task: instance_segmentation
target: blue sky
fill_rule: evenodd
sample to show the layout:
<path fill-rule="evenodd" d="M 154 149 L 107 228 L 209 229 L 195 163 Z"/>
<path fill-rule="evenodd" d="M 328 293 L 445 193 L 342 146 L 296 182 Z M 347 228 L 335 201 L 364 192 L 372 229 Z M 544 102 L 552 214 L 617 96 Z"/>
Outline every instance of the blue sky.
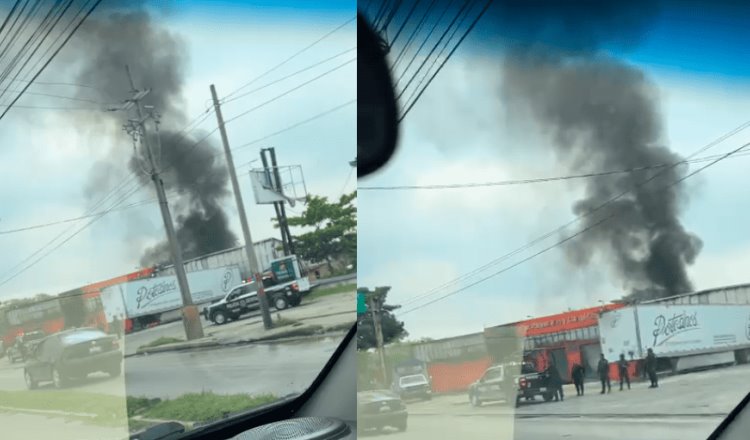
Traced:
<path fill-rule="evenodd" d="M 485 326 L 590 305 L 620 297 L 624 290 L 606 263 L 596 256 L 586 270 L 571 268 L 558 248 L 470 288 L 468 284 L 514 263 L 556 242 L 557 236 L 470 279 L 418 301 L 417 296 L 478 267 L 573 219 L 571 205 L 583 195 L 581 182 L 571 181 L 517 186 L 461 190 L 389 192 L 360 191 L 359 249 L 360 253 L 359 284 L 392 286 L 391 302 L 404 304 L 405 311 L 461 288 L 466 290 L 402 316 L 413 337 L 440 337 L 480 331 Z M 465 42 L 404 121 L 400 147 L 392 163 L 381 172 L 358 182 L 363 186 L 475 182 L 555 176 L 570 174 L 550 155 L 549 140 L 534 124 L 520 127 L 509 124 L 499 94 L 504 47 L 492 29 L 492 20 L 487 20 Z M 674 8 L 669 6 L 654 16 L 637 41 L 606 41 L 600 48 L 643 70 L 657 88 L 664 129 L 664 141 L 675 151 L 685 156 L 749 119 L 750 71 L 744 55 L 747 40 L 739 24 L 747 22 L 748 10 Z M 739 157 L 721 162 L 687 181 L 688 201 L 680 218 L 687 229 L 701 237 L 705 247 L 688 273 L 698 289 L 750 281 L 744 268 L 750 261 L 750 241 L 745 226 L 750 218 L 750 210 L 743 201 L 748 187 L 745 177 L 748 157 Z M 707 154 L 724 153 L 750 140 L 750 130 L 746 130 L 711 149 Z"/>
<path fill-rule="evenodd" d="M 286 2 L 274 2 L 275 8 L 265 8 L 269 2 L 229 2 L 220 8 L 216 2 L 198 2 L 166 2 L 166 6 L 151 12 L 164 27 L 185 40 L 190 55 L 184 91 L 188 117 L 200 115 L 210 102 L 209 84 L 214 84 L 222 97 L 354 17 L 354 2 Z M 83 123 L 92 114 L 18 108 L 2 121 L 0 167 L 3 183 L 0 190 L 0 231 L 81 215 L 89 207 L 84 191 L 92 165 L 112 154 L 126 154 L 132 147 L 118 126 L 93 127 Z M 157 204 L 148 204 L 106 216 L 14 280 L 0 288 L 0 298 L 45 292 L 54 293 L 135 270 L 142 250 L 164 237 Z M 355 157 L 356 104 L 351 104 L 332 113 L 234 153 L 234 159 L 255 241 L 277 235 L 269 219 L 275 215 L 272 207 L 255 205 L 247 173 L 262 147 L 275 146 L 280 164 L 303 166 L 308 192 L 334 198 L 357 187 L 348 162 Z M 233 147 L 261 138 L 356 98 L 355 62 L 350 64 L 226 126 Z M 251 87 L 261 86 L 356 46 L 356 29 L 353 21 Z M 223 106 L 224 116 L 227 120 L 357 56 L 353 50 L 322 65 Z M 28 232 L 0 236 L 0 274 L 71 226 L 67 224 Z M 74 81 L 75 64 L 65 64 L 65 50 L 38 81 Z M 28 96 L 18 104 L 70 106 L 70 101 Z M 241 236 L 234 204 L 230 196 L 224 203 L 236 235 Z M 41 92 L 74 95 L 76 90 L 38 86 Z M 150 188 L 133 195 L 128 202 L 152 199 L 154 194 Z M 217 125 L 213 115 L 196 128 L 210 131 Z M 118 182 L 123 170 L 113 170 L 112 183 Z M 215 146 L 221 146 L 218 132 L 209 138 Z M 299 212 L 299 205 L 289 211 Z"/>

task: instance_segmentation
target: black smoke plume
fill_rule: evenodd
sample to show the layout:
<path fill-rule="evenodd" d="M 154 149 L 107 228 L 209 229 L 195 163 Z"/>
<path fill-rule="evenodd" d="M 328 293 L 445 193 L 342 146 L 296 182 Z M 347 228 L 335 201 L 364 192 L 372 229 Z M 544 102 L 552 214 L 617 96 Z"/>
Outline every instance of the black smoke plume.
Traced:
<path fill-rule="evenodd" d="M 145 106 L 152 106 L 161 116 L 161 149 L 156 149 L 178 236 L 185 259 L 233 247 L 238 242 L 229 228 L 221 203 L 228 194 L 228 177 L 218 149 L 207 140 L 195 145 L 202 135 L 195 132 L 188 134 L 181 131 L 188 124 L 183 93 L 188 57 L 185 45 L 179 37 L 163 28 L 144 11 L 110 13 L 106 18 L 89 20 L 81 30 L 76 46 L 82 53 L 78 60 L 80 68 L 77 81 L 108 92 L 112 96 L 126 99 L 131 91 L 125 69 L 126 64 L 130 67 L 135 84 L 140 89 L 150 88 L 151 92 L 143 101 Z M 172 262 L 166 241 L 144 251 L 140 264 L 147 266 Z M 144 165 L 140 155 L 134 154 L 128 161 L 105 164 L 109 166 L 128 167 L 130 171 L 138 172 L 143 185 L 152 186 L 150 176 L 143 173 Z M 115 124 L 124 124 L 126 116 L 121 112 L 112 112 L 102 117 Z M 109 186 L 93 181 L 86 187 L 109 191 Z M 92 170 L 89 177 L 95 180 L 105 178 L 108 174 Z M 156 148 L 156 138 L 150 137 L 152 144 Z"/>
<path fill-rule="evenodd" d="M 631 169 L 651 165 L 679 162 L 682 158 L 662 145 L 662 127 L 657 92 L 643 72 L 606 54 L 605 47 L 634 44 L 656 12 L 652 2 L 610 2 L 588 1 L 569 2 L 524 0 L 501 2 L 493 17 L 505 30 L 507 52 L 503 70 L 501 95 L 505 106 L 512 112 L 531 115 L 551 137 L 559 160 L 573 173 Z M 674 183 L 686 174 L 684 166 L 632 173 L 618 174 L 588 180 L 585 187 L 585 197 L 573 205 L 573 213 L 580 215 L 608 203 L 584 220 L 585 226 L 592 226 L 606 216 L 612 218 L 573 240 L 566 250 L 570 261 L 577 266 L 586 265 L 593 254 L 602 254 L 620 277 L 631 298 L 655 298 L 693 290 L 685 267 L 693 263 L 702 246 L 699 238 L 685 230 L 678 216 L 686 201 L 685 187 Z M 661 174 L 646 185 L 640 184 L 657 172 Z M 606 202 L 629 190 L 627 194 L 611 203 Z"/>

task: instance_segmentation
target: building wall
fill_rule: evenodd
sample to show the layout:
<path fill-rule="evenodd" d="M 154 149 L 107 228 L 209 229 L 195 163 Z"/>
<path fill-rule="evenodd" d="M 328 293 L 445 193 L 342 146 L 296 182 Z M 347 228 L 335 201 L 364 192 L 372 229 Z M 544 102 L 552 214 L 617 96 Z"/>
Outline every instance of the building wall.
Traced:
<path fill-rule="evenodd" d="M 694 304 L 750 304 L 750 284 L 737 285 L 700 291 L 666 298 L 657 300 L 643 302 L 644 304 L 655 303 L 683 305 Z"/>
<path fill-rule="evenodd" d="M 244 246 L 237 247 L 189 260 L 185 262 L 185 268 L 187 272 L 192 272 L 236 265 L 240 268 L 240 274 L 243 280 L 251 277 L 250 268 Z M 254 244 L 257 259 L 260 266 L 260 270 L 268 269 L 272 260 L 283 256 L 283 251 L 276 250 L 281 245 L 281 241 L 274 238 L 259 241 Z M 160 271 L 159 275 L 174 275 L 174 268 L 170 266 Z"/>

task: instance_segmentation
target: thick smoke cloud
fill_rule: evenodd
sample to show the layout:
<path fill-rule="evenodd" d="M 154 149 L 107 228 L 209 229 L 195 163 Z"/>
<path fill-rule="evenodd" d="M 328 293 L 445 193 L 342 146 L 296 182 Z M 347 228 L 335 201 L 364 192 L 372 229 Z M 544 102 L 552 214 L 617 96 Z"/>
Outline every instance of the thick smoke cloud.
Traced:
<path fill-rule="evenodd" d="M 145 11 L 122 13 L 117 11 L 106 18 L 88 21 L 81 31 L 77 48 L 85 54 L 76 81 L 107 91 L 113 96 L 124 98 L 129 96 L 130 88 L 125 71 L 125 65 L 129 66 L 137 87 L 151 89 L 150 93 L 143 101 L 145 105 L 154 107 L 162 116 L 160 162 L 164 171 L 162 175 L 170 203 L 184 257 L 189 258 L 224 249 L 236 245 L 236 238 L 229 228 L 221 203 L 228 194 L 228 177 L 218 149 L 206 140 L 194 147 L 201 134 L 180 132 L 188 124 L 183 93 L 188 56 L 186 47 L 179 37 L 160 27 Z M 141 261 L 142 266 L 171 262 L 168 244 L 164 242 L 144 252 Z M 138 173 L 142 184 L 152 186 L 150 177 L 142 172 L 143 162 L 135 154 L 129 161 L 101 163 L 94 167 L 122 167 Z M 87 186 L 89 196 L 93 187 L 107 192 L 112 187 L 101 180 L 107 179 L 108 173 L 95 169 L 89 173 L 91 181 Z M 126 118 L 121 111 L 107 114 L 102 117 L 115 124 L 123 124 Z"/>
<path fill-rule="evenodd" d="M 642 2 L 614 2 L 580 1 L 572 8 L 569 2 L 531 1 L 502 1 L 492 18 L 505 28 L 504 37 L 509 47 L 503 67 L 501 97 L 509 111 L 532 116 L 551 137 L 559 161 L 573 173 L 628 169 L 680 161 L 680 157 L 661 144 L 662 130 L 657 91 L 641 71 L 604 54 L 603 46 L 635 42 L 649 22 L 654 10 Z M 701 248 L 701 240 L 685 230 L 678 217 L 686 199 L 684 187 L 672 184 L 686 173 L 684 166 L 660 170 L 608 176 L 587 180 L 584 197 L 573 206 L 573 212 L 578 216 L 607 204 L 584 221 L 585 226 L 595 225 L 606 216 L 610 219 L 575 239 L 566 249 L 570 261 L 577 266 L 586 265 L 593 254 L 603 254 L 621 278 L 624 286 L 633 298 L 653 298 L 690 291 L 692 287 L 685 268 L 693 263 Z M 658 171 L 660 175 L 646 185 L 640 184 Z M 630 190 L 627 194 L 611 203 L 606 203 Z"/>

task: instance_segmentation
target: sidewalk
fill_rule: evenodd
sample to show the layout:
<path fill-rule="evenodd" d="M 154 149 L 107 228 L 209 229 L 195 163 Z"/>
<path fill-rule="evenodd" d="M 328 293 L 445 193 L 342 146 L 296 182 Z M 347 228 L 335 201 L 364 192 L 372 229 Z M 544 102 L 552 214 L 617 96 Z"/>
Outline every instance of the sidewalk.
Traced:
<path fill-rule="evenodd" d="M 303 300 L 300 306 L 282 311 L 272 310 L 271 317 L 277 326 L 270 330 L 264 330 L 262 318 L 258 315 L 223 325 L 207 324 L 204 329 L 206 337 L 197 340 L 163 345 L 147 348 L 138 348 L 134 353 L 135 355 L 173 351 L 206 348 L 224 345 L 257 343 L 305 337 L 316 337 L 321 335 L 347 332 L 356 322 L 356 292 L 352 292 L 330 295 L 307 301 Z"/>

